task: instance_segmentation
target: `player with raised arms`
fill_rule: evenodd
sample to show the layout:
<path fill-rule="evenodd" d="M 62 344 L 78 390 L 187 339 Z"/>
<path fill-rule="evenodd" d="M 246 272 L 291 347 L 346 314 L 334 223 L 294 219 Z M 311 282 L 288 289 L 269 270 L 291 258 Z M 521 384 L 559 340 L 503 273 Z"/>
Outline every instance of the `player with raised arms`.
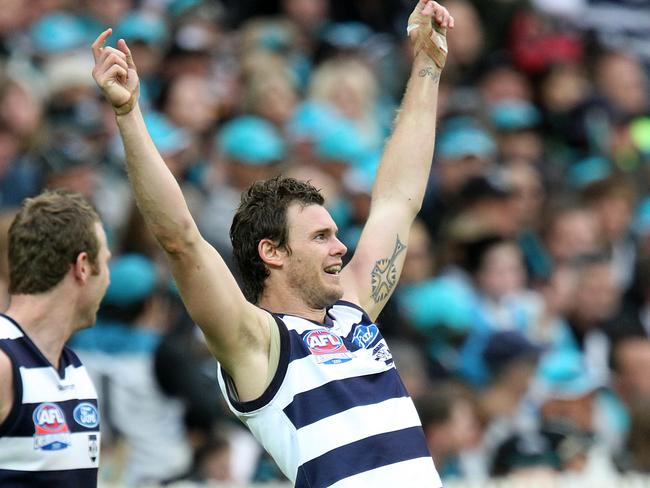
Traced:
<path fill-rule="evenodd" d="M 390 351 L 374 322 L 394 289 L 403 265 L 410 227 L 421 206 L 433 156 L 439 79 L 447 54 L 445 34 L 455 21 L 438 2 L 420 0 L 409 18 L 407 30 L 415 52 L 410 78 L 392 134 L 385 147 L 373 188 L 370 214 L 355 253 L 347 266 L 341 266 L 346 247 L 338 240 L 336 225 L 323 205 L 323 197 L 311 184 L 284 177 L 254 183 L 243 195 L 231 228 L 234 256 L 243 277 L 241 290 L 219 254 L 200 234 L 179 187 L 150 138 L 138 104 L 139 81 L 135 64 L 125 40 L 119 40 L 115 49 L 104 45 L 112 30 L 104 31 L 91 46 L 96 61 L 93 76 L 114 110 L 125 149 L 129 179 L 145 221 L 164 250 L 184 302 L 194 321 L 198 324 L 220 366 L 220 384 L 231 410 L 245 423 L 296 487 L 438 487 L 441 483 L 430 456 L 415 408 L 394 366 Z"/>

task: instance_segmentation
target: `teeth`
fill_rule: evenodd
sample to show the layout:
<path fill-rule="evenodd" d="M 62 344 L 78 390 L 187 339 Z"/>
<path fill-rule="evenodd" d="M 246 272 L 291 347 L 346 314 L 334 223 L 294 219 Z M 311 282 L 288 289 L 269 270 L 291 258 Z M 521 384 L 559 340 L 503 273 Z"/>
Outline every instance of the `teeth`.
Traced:
<path fill-rule="evenodd" d="M 339 274 L 341 270 L 341 266 L 339 265 L 334 265 L 336 266 L 331 266 L 325 269 L 325 272 L 329 274 Z"/>

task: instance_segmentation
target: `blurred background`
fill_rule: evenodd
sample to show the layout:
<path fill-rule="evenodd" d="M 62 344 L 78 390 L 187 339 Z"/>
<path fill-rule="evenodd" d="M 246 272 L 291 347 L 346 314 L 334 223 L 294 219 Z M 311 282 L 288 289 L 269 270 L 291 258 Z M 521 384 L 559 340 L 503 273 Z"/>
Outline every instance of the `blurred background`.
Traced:
<path fill-rule="evenodd" d="M 429 446 L 439 471 L 448 486 L 483 486 L 497 477 L 550 484 L 559 479 L 591 486 L 613 486 L 624 477 L 650 470 L 650 0 L 449 0 L 444 3 L 456 19 L 456 28 L 448 35 L 450 55 L 441 81 L 434 165 L 419 220 L 413 228 L 401 283 L 379 321 L 422 419 Z M 231 262 L 228 230 L 241 191 L 254 181 L 280 174 L 311 180 L 322 192 L 351 255 L 369 211 L 371 184 L 410 70 L 411 50 L 403 34 L 414 0 L 0 0 L 0 249 L 6 257 L 6 230 L 20 201 L 47 188 L 66 188 L 83 193 L 97 208 L 105 224 L 113 252 L 112 281 L 94 328 L 78 333 L 71 342 L 96 381 L 103 413 L 100 482 L 106 486 L 200 486 L 206 483 L 245 484 L 286 481 L 249 433 L 225 410 L 216 382 L 216 366 L 199 332 L 185 312 L 163 258 L 134 205 L 125 175 L 122 149 L 111 108 L 102 99 L 92 79 L 91 41 L 108 25 L 131 46 L 142 83 L 141 103 L 154 141 L 179 182 L 205 237 Z M 0 301 L 6 306 L 7 257 L 0 260 Z"/>

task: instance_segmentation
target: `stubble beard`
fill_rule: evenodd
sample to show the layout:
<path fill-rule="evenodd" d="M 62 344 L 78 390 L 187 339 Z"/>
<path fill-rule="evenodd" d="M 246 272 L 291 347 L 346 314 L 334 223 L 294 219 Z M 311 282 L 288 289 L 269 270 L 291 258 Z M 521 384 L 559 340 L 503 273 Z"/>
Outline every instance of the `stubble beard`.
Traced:
<path fill-rule="evenodd" d="M 340 286 L 327 286 L 322 281 L 322 277 L 316 272 L 305 273 L 305 267 L 299 265 L 293 267 L 289 275 L 289 284 L 296 294 L 300 296 L 303 302 L 311 309 L 324 309 L 332 305 L 344 295 Z"/>

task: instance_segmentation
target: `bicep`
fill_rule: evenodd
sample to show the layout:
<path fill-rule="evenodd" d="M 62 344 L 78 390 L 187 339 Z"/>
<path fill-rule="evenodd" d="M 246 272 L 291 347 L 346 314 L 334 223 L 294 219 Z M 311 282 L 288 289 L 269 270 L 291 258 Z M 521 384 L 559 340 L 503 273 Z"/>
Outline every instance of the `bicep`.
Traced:
<path fill-rule="evenodd" d="M 240 359 L 245 353 L 249 356 L 254 355 L 255 351 L 265 351 L 268 347 L 268 331 L 266 313 L 246 300 L 235 279 L 220 255 L 207 241 L 201 239 L 186 250 L 168 256 L 172 272 L 184 303 L 191 317 L 203 331 L 212 351 L 220 362 L 227 364 Z"/>
<path fill-rule="evenodd" d="M 410 213 L 405 208 L 398 205 L 387 205 L 372 211 L 362 233 L 353 258 L 343 271 L 344 299 L 357 303 L 375 320 L 392 294 L 399 280 L 405 259 L 410 229 L 413 219 Z"/>

